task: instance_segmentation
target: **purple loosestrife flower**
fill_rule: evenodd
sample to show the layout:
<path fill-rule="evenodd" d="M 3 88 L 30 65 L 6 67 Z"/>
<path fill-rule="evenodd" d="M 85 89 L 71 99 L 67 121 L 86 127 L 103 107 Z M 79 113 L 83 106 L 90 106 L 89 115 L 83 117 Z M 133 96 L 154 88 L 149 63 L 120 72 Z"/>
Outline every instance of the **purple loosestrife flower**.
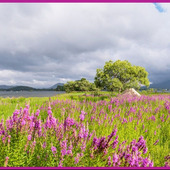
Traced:
<path fill-rule="evenodd" d="M 85 155 L 82 153 L 80 153 L 80 157 L 83 157 Z"/>
<path fill-rule="evenodd" d="M 127 141 L 126 140 L 122 142 L 122 145 L 126 143 Z"/>
<path fill-rule="evenodd" d="M 93 144 L 92 142 L 93 146 L 94 146 L 98 144 L 98 138 L 96 137 L 93 138 Z"/>
<path fill-rule="evenodd" d="M 18 110 L 14 110 L 16 111 L 13 113 L 13 122 L 17 122 L 18 118 L 19 111 Z"/>
<path fill-rule="evenodd" d="M 138 156 L 137 158 L 136 156 L 134 160 L 135 162 L 134 166 L 136 167 L 140 167 L 139 162 Z"/>
<path fill-rule="evenodd" d="M 29 104 L 27 104 L 26 107 L 26 109 L 29 109 Z"/>
<path fill-rule="evenodd" d="M 117 163 L 119 158 L 117 154 L 115 152 L 113 155 L 113 160 L 112 158 L 113 164 L 116 164 Z"/>
<path fill-rule="evenodd" d="M 115 149 L 118 143 L 118 137 L 117 135 L 113 143 L 112 144 L 112 148 Z"/>
<path fill-rule="evenodd" d="M 148 150 L 148 148 L 146 146 L 143 150 L 143 154 L 146 154 Z"/>
<path fill-rule="evenodd" d="M 86 148 L 86 145 L 85 140 L 82 144 L 81 148 L 82 152 L 84 152 Z"/>
<path fill-rule="evenodd" d="M 152 115 L 151 118 L 154 122 L 156 120 L 154 115 Z"/>
<path fill-rule="evenodd" d="M 108 105 L 108 109 L 109 109 L 111 113 L 112 110 L 112 105 Z"/>
<path fill-rule="evenodd" d="M 128 123 L 127 119 L 123 118 L 122 124 L 127 123 Z"/>
<path fill-rule="evenodd" d="M 33 149 L 34 148 L 36 144 L 35 138 L 32 144 Z"/>
<path fill-rule="evenodd" d="M 165 166 L 163 167 L 170 167 L 169 163 L 167 162 L 165 162 Z"/>
<path fill-rule="evenodd" d="M 2 139 L 2 141 L 5 145 L 6 138 L 5 135 Z"/>
<path fill-rule="evenodd" d="M 78 152 L 77 155 L 75 158 L 75 164 L 78 164 L 80 155 Z"/>
<path fill-rule="evenodd" d="M 75 124 L 75 120 L 73 118 L 67 117 L 66 122 L 65 120 L 66 126 L 73 126 Z"/>
<path fill-rule="evenodd" d="M 148 158 L 145 158 L 144 160 L 143 158 L 142 167 L 147 167 L 147 165 L 149 162 Z"/>
<path fill-rule="evenodd" d="M 67 155 L 72 154 L 72 151 L 70 150 L 68 150 L 66 151 Z"/>
<path fill-rule="evenodd" d="M 149 167 L 153 167 L 154 163 L 151 161 L 150 160 Z"/>
<path fill-rule="evenodd" d="M 68 148 L 67 153 L 67 155 L 71 154 L 72 156 L 72 151 L 73 147 L 72 142 Z"/>
<path fill-rule="evenodd" d="M 115 136 L 117 132 L 117 128 L 115 128 L 111 134 L 111 136 Z"/>
<path fill-rule="evenodd" d="M 30 123 L 30 129 L 31 129 L 35 127 L 35 124 L 32 120 Z"/>
<path fill-rule="evenodd" d="M 52 118 L 50 117 L 52 117 L 52 113 L 50 105 L 48 108 L 48 112 L 46 113 L 48 113 L 48 117 Z"/>
<path fill-rule="evenodd" d="M 62 156 L 66 155 L 67 154 L 67 150 L 63 148 L 61 151 Z"/>
<path fill-rule="evenodd" d="M 50 107 L 49 105 L 48 110 L 51 110 L 51 106 Z"/>
<path fill-rule="evenodd" d="M 158 141 L 157 139 L 153 145 L 155 145 L 159 142 L 159 138 Z"/>
<path fill-rule="evenodd" d="M 159 111 L 159 107 L 155 109 L 155 113 L 157 113 Z"/>
<path fill-rule="evenodd" d="M 11 135 L 9 135 L 8 138 L 8 143 L 10 143 Z"/>
<path fill-rule="evenodd" d="M 143 130 L 145 126 L 143 124 L 142 126 Z"/>
<path fill-rule="evenodd" d="M 5 159 L 4 167 L 7 167 L 8 162 L 9 158 L 7 155 Z"/>
<path fill-rule="evenodd" d="M 114 98 L 111 98 L 110 101 L 111 104 L 114 103 Z"/>
<path fill-rule="evenodd" d="M 29 142 L 32 138 L 32 136 L 30 135 L 28 135 L 27 139 Z"/>
<path fill-rule="evenodd" d="M 90 140 L 93 134 L 93 132 L 89 134 L 88 140 Z"/>
<path fill-rule="evenodd" d="M 108 160 L 108 166 L 111 166 L 111 157 L 109 155 Z"/>
<path fill-rule="evenodd" d="M 60 160 L 58 167 L 63 167 L 63 160 Z"/>
<path fill-rule="evenodd" d="M 42 147 L 45 149 L 46 147 L 46 142 L 44 142 Z"/>
<path fill-rule="evenodd" d="M 75 157 L 75 163 L 76 165 L 79 161 L 79 158 L 77 157 Z"/>
<path fill-rule="evenodd" d="M 144 143 L 146 143 L 143 137 L 144 136 L 141 136 L 138 141 L 138 142 L 134 145 L 138 147 L 138 149 L 145 147 L 146 147 L 146 144 Z"/>
<path fill-rule="evenodd" d="M 52 111 L 50 110 L 48 110 L 48 115 L 51 116 L 52 115 Z"/>
<path fill-rule="evenodd" d="M 85 129 L 85 125 L 82 129 L 83 133 L 83 138 L 86 139 L 88 137 L 89 129 Z"/>
<path fill-rule="evenodd" d="M 82 130 L 81 128 L 78 135 L 80 139 L 81 138 L 82 139 L 84 135 L 82 131 Z"/>
<path fill-rule="evenodd" d="M 36 120 L 38 121 L 35 121 L 35 129 L 40 129 L 40 125 L 41 121 L 40 120 Z"/>
<path fill-rule="evenodd" d="M 27 122 L 23 119 L 21 123 L 21 124 L 23 127 L 26 123 Z"/>
<path fill-rule="evenodd" d="M 101 137 L 99 140 L 98 144 L 97 145 L 98 148 L 104 149 L 105 145 L 105 137 Z"/>
<path fill-rule="evenodd" d="M 46 129 L 51 128 L 51 123 L 49 119 L 49 116 L 48 116 L 46 121 L 45 126 Z"/>
<path fill-rule="evenodd" d="M 23 115 L 27 115 L 28 111 L 27 107 L 26 109 L 25 107 L 23 110 Z"/>
<path fill-rule="evenodd" d="M 124 157 L 127 161 L 130 157 L 130 154 L 128 153 L 127 155 L 126 153 Z"/>
<path fill-rule="evenodd" d="M 129 166 L 132 167 L 133 167 L 135 163 L 135 160 L 132 156 L 129 161 Z"/>
<path fill-rule="evenodd" d="M 35 114 L 38 118 L 40 111 L 40 110 L 38 108 Z"/>
<path fill-rule="evenodd" d="M 56 147 L 52 146 L 51 149 L 51 150 L 54 155 L 58 152 L 57 151 Z"/>
<path fill-rule="evenodd" d="M 61 148 L 61 152 L 62 156 L 66 155 L 67 153 L 67 140 L 64 140 L 64 141 L 60 143 Z"/>
<path fill-rule="evenodd" d="M 136 146 L 132 146 L 132 151 L 136 153 L 138 150 L 138 148 Z"/>
<path fill-rule="evenodd" d="M 91 121 L 94 121 L 92 120 L 96 118 L 93 116 L 91 116 Z"/>
<path fill-rule="evenodd" d="M 83 111 L 81 111 L 80 118 L 80 119 L 82 122 L 85 118 L 85 112 Z"/>
<path fill-rule="evenodd" d="M 38 136 L 41 137 L 42 135 L 42 129 L 40 128 L 38 132 Z"/>
<path fill-rule="evenodd" d="M 31 121 L 32 120 L 31 116 L 27 116 L 27 121 Z"/>
<path fill-rule="evenodd" d="M 108 151 L 107 149 L 104 149 L 104 156 L 107 155 Z"/>

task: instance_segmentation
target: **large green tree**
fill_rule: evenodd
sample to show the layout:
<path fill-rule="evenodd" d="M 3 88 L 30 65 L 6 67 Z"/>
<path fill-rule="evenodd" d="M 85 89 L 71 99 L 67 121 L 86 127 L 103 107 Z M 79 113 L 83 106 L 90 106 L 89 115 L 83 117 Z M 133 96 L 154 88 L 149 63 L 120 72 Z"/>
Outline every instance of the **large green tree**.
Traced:
<path fill-rule="evenodd" d="M 107 90 L 111 90 L 112 91 L 117 90 L 120 92 L 128 88 L 132 88 L 139 89 L 141 85 L 149 86 L 148 72 L 146 71 L 144 67 L 132 65 L 131 63 L 126 60 L 123 61 L 119 60 L 118 60 L 114 62 L 110 60 L 111 61 L 106 62 L 103 69 L 97 69 L 96 73 L 95 80 L 96 87 L 103 88 L 107 88 Z"/>

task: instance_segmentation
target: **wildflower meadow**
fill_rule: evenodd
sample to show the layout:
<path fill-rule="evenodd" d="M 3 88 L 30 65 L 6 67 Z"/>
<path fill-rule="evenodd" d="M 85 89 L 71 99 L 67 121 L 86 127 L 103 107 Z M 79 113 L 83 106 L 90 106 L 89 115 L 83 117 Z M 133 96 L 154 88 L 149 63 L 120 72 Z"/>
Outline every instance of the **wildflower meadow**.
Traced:
<path fill-rule="evenodd" d="M 42 100 L 42 102 L 35 103 L 34 99 L 29 100 L 25 100 L 11 104 L 9 99 L 1 99 L 0 108 L 9 109 L 8 113 L 5 112 L 6 117 L 1 114 L 0 127 L 0 166 L 3 167 L 170 167 L 170 95 L 166 94 L 148 95 L 143 95 L 140 97 L 134 97 L 130 96 L 122 97 L 113 96 L 96 100 L 96 96 L 85 97 L 81 100 L 80 96 L 75 99 L 69 95 L 61 95 L 51 98 Z M 13 111 L 9 110 L 10 106 Z"/>

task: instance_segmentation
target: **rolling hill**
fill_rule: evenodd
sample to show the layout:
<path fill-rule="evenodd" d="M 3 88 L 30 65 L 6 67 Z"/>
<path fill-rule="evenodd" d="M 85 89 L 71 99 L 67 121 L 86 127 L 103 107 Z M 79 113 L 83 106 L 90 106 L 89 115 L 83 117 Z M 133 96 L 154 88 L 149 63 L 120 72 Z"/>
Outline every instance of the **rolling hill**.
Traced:
<path fill-rule="evenodd" d="M 59 86 L 63 86 L 65 84 L 63 83 L 58 83 L 50 87 L 50 89 L 55 89 Z"/>
<path fill-rule="evenodd" d="M 32 91 L 37 89 L 27 86 L 17 86 L 7 89 L 9 91 Z"/>

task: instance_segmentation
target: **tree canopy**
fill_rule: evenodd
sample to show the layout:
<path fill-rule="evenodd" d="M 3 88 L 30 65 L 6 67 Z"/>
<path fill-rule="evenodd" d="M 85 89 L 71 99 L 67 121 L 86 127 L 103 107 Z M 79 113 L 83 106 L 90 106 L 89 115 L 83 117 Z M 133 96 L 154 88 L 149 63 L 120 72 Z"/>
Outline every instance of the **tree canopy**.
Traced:
<path fill-rule="evenodd" d="M 131 63 L 126 60 L 123 61 L 119 60 L 118 60 L 114 62 L 111 60 L 107 62 L 106 62 L 103 69 L 97 69 L 96 72 L 95 81 L 96 87 L 103 88 L 105 88 L 112 91 L 117 90 L 120 92 L 128 88 L 132 88 L 139 89 L 140 87 L 140 85 L 144 85 L 148 87 L 149 85 L 148 73 L 145 69 L 144 67 L 132 65 Z"/>
<path fill-rule="evenodd" d="M 64 88 L 66 92 L 77 91 L 92 91 L 96 90 L 96 87 L 94 83 L 90 83 L 89 81 L 84 78 L 80 79 L 82 80 L 70 81 L 68 81 L 65 85 L 64 83 Z"/>

